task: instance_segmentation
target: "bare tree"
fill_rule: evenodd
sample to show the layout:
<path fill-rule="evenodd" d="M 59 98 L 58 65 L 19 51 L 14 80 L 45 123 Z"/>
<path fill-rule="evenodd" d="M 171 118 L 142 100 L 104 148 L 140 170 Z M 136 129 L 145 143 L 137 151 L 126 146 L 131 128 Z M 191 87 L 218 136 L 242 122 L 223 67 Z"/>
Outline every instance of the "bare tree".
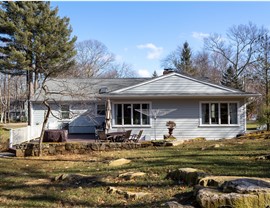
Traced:
<path fill-rule="evenodd" d="M 108 49 L 104 44 L 97 40 L 85 40 L 87 41 L 80 42 L 76 44 L 77 54 L 76 59 L 79 72 L 82 76 L 91 77 L 96 77 L 100 76 L 106 72 L 110 67 L 113 62 L 115 61 L 115 57 Z"/>
<path fill-rule="evenodd" d="M 221 55 L 225 60 L 226 58 L 228 65 L 226 67 L 227 69 L 230 64 L 232 66 L 234 70 L 237 77 L 240 77 L 245 71 L 251 65 L 257 61 L 255 54 L 256 54 L 256 50 L 255 46 L 259 36 L 261 32 L 261 30 L 257 28 L 257 26 L 250 22 L 246 25 L 241 24 L 237 26 L 235 25 L 230 28 L 227 33 L 226 37 L 222 37 L 222 36 L 218 34 L 214 34 L 204 40 L 205 48 L 210 51 L 216 54 Z"/>

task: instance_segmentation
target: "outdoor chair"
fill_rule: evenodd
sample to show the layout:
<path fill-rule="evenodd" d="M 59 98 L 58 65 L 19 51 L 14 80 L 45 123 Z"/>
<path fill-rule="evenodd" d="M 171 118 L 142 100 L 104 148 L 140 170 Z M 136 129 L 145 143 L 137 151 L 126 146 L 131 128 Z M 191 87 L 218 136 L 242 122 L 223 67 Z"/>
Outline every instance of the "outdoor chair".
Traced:
<path fill-rule="evenodd" d="M 131 135 L 130 140 L 130 141 L 137 142 L 139 141 L 142 135 L 143 131 L 144 130 L 140 130 L 138 134 L 135 134 Z"/>
<path fill-rule="evenodd" d="M 105 133 L 105 131 L 98 131 L 98 140 L 101 141 L 110 141 L 114 138 L 111 136 L 107 136 Z"/>
<path fill-rule="evenodd" d="M 117 139 L 118 142 L 125 142 L 129 141 L 129 140 L 131 133 L 132 130 L 128 130 L 124 133 L 126 134 L 122 137 Z"/>

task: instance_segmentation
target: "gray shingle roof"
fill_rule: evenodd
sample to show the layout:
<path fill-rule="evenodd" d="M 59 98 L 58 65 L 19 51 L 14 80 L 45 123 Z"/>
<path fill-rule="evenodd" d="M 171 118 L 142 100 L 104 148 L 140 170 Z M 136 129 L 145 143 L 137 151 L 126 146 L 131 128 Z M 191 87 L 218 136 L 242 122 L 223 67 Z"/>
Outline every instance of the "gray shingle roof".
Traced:
<path fill-rule="evenodd" d="M 46 96 L 44 91 L 39 89 L 31 100 L 34 101 L 42 101 L 47 98 L 49 98 L 49 100 L 62 101 L 87 100 L 95 100 L 96 96 L 101 88 L 108 88 L 108 93 L 116 90 L 134 85 L 138 84 L 145 81 L 149 80 L 151 78 L 116 78 L 112 79 L 90 78 L 88 79 L 51 79 L 46 81 L 45 85 L 48 92 Z"/>

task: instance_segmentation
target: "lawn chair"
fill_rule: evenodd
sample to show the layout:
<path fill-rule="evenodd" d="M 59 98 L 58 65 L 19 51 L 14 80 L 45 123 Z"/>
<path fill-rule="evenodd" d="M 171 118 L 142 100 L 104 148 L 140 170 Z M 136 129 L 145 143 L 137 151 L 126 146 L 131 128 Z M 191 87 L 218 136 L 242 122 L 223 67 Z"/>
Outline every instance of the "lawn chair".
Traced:
<path fill-rule="evenodd" d="M 138 134 L 133 134 L 130 139 L 130 140 L 134 142 L 138 142 L 140 139 L 142 135 L 143 131 L 144 130 L 140 130 Z"/>
<path fill-rule="evenodd" d="M 109 136 L 108 137 L 105 133 L 105 131 L 104 131 L 98 131 L 98 140 L 101 141 L 107 141 L 105 142 L 110 141 L 114 138 L 113 137 Z"/>
<path fill-rule="evenodd" d="M 129 141 L 131 134 L 132 130 L 128 130 L 125 132 L 125 136 L 124 134 L 122 141 L 125 142 Z"/>

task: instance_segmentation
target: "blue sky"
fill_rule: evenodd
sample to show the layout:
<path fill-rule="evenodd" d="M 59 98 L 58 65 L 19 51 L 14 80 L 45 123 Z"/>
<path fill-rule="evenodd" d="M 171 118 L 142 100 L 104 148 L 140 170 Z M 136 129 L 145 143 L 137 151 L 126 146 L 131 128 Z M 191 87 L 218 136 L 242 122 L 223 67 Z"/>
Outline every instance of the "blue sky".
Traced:
<path fill-rule="evenodd" d="M 139 76 L 151 76 L 155 69 L 160 74 L 162 73 L 161 60 L 187 40 L 194 54 L 203 48 L 203 37 L 213 33 L 225 34 L 230 26 L 242 24 L 246 24 L 250 21 L 254 23 L 258 26 L 263 26 L 270 29 L 270 2 L 262 1 L 264 2 L 235 2 L 231 1 L 223 2 L 216 2 L 212 1 L 204 2 L 173 1 L 169 2 L 161 1 L 151 1 L 147 2 L 139 1 L 135 2 L 127 1 L 110 2 L 84 1 L 59 1 L 50 3 L 52 7 L 58 6 L 60 17 L 66 16 L 70 18 L 70 23 L 73 29 L 73 35 L 77 36 L 78 42 L 93 39 L 97 40 L 105 44 L 111 52 L 115 54 L 118 61 L 129 63 Z"/>

